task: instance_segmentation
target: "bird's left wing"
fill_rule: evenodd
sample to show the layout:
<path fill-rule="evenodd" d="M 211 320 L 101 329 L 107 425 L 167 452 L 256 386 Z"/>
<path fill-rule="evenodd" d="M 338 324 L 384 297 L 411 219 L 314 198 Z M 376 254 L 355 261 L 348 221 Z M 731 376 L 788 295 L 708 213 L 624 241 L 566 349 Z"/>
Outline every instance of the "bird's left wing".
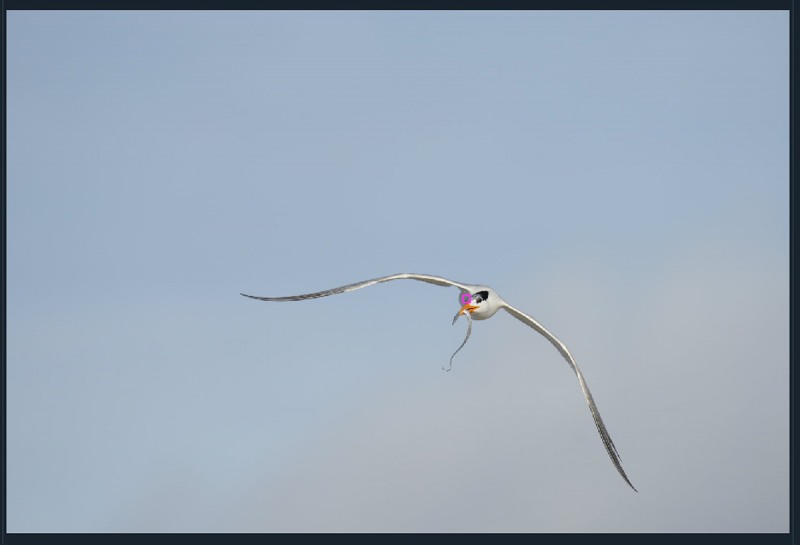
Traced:
<path fill-rule="evenodd" d="M 393 275 L 367 280 L 334 288 L 328 290 L 317 292 L 293 296 L 277 297 L 263 297 L 250 295 L 242 293 L 240 294 L 257 300 L 282 302 L 287 301 L 297 301 L 318 298 L 352 291 L 388 281 L 403 279 L 408 279 L 420 281 L 444 287 L 454 286 L 458 288 L 463 292 L 469 292 L 470 286 L 440 277 L 431 275 L 408 273 L 399 273 Z"/>
<path fill-rule="evenodd" d="M 597 429 L 600 435 L 606 450 L 612 462 L 619 473 L 629 486 L 635 491 L 637 490 L 630 481 L 621 465 L 621 458 L 604 424 L 588 386 L 580 370 L 565 344 L 532 317 L 505 303 L 503 307 L 507 312 L 545 337 L 561 354 L 576 374 L 585 397 Z"/>

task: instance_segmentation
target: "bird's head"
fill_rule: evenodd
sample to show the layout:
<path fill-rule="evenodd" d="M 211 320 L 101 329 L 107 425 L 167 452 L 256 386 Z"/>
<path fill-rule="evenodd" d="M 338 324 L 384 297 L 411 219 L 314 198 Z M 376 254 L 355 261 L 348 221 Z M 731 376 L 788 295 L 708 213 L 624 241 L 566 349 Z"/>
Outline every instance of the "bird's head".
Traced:
<path fill-rule="evenodd" d="M 468 292 L 462 292 L 459 298 L 461 308 L 454 318 L 453 323 L 462 315 L 467 314 L 473 319 L 478 320 L 482 320 L 487 319 L 494 315 L 500 307 L 501 300 L 491 288 L 484 286 L 478 286 Z"/>

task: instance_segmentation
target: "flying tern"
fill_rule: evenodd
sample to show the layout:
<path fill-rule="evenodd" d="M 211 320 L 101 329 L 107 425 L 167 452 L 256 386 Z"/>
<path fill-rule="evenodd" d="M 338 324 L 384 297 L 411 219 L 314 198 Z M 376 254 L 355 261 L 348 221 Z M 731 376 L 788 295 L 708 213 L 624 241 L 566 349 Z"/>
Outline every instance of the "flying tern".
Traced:
<path fill-rule="evenodd" d="M 431 275 L 408 273 L 400 273 L 342 286 L 323 291 L 293 296 L 275 297 L 261 297 L 242 293 L 241 295 L 257 300 L 279 302 L 308 300 L 352 291 L 389 281 L 404 279 L 415 280 L 446 287 L 454 286 L 460 290 L 460 299 L 461 307 L 453 319 L 453 323 L 464 314 L 470 321 L 467 339 L 471 330 L 471 320 L 485 320 L 490 318 L 502 309 L 546 338 L 561 354 L 575 373 L 606 451 L 617 471 L 631 488 L 636 491 L 622 467 L 619 454 L 604 424 L 588 386 L 577 364 L 565 344 L 533 318 L 510 305 L 491 288 L 483 285 L 470 285 Z M 466 338 L 457 352 L 466 344 Z"/>

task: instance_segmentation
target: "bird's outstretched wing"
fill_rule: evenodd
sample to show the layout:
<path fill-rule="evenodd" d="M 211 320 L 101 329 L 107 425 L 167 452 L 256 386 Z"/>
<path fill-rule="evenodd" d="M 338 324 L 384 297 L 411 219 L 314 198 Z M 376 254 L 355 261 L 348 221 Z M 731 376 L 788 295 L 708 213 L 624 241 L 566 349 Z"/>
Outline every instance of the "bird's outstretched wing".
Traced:
<path fill-rule="evenodd" d="M 468 292 L 471 286 L 440 277 L 431 275 L 408 273 L 400 273 L 392 275 L 363 281 L 318 292 L 293 296 L 277 297 L 266 297 L 256 296 L 240 293 L 244 296 L 259 300 L 280 302 L 289 301 L 297 301 L 318 298 L 352 291 L 388 281 L 403 279 L 407 279 L 416 280 L 444 287 L 454 286 L 458 288 L 463 292 Z"/>
<path fill-rule="evenodd" d="M 588 386 L 580 370 L 566 346 L 555 336 L 533 318 L 506 303 L 502 306 L 507 312 L 545 337 L 560 352 L 577 376 L 582 390 L 588 404 L 597 429 L 600 435 L 606 450 L 612 462 L 619 473 L 626 482 L 633 490 L 638 492 L 628 478 L 621 465 L 621 458 L 604 424 Z"/>

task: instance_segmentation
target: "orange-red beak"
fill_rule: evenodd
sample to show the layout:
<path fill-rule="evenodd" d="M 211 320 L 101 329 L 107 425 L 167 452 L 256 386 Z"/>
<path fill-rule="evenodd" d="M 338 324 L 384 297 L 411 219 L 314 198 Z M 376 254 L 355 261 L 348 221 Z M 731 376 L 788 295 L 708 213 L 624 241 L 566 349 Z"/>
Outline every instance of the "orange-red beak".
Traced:
<path fill-rule="evenodd" d="M 471 314 L 480 307 L 467 303 L 462 306 L 458 313 L 454 316 L 453 321 L 453 325 L 455 324 L 459 317 L 467 312 Z"/>

